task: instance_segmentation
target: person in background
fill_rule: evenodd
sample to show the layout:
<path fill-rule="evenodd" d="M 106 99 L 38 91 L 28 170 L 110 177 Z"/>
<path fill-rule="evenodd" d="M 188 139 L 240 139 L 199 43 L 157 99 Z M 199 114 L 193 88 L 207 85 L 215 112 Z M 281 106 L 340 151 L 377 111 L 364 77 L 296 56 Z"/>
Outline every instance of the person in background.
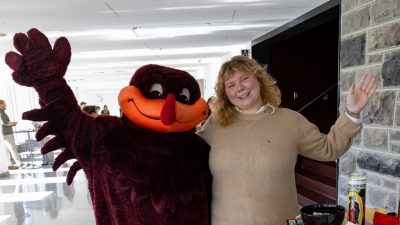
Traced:
<path fill-rule="evenodd" d="M 22 162 L 21 158 L 17 150 L 17 147 L 15 141 L 12 126 L 16 126 L 17 122 L 11 122 L 8 116 L 5 111 L 7 106 L 5 101 L 4 100 L 0 100 L 0 114 L 2 122 L 2 133 L 4 138 L 6 151 L 7 150 L 8 151 L 15 163 L 14 166 L 12 163 L 9 156 L 7 157 L 8 163 L 8 169 L 11 170 L 19 169 L 21 166 L 21 169 L 24 165 Z"/>
<path fill-rule="evenodd" d="M 88 105 L 84 107 L 83 110 L 85 112 L 90 115 L 95 117 L 99 115 L 96 109 L 96 106 L 92 105 Z"/>
<path fill-rule="evenodd" d="M 110 115 L 110 111 L 108 110 L 108 106 L 106 105 L 104 105 L 103 108 L 102 112 L 101 110 L 101 115 Z"/>
<path fill-rule="evenodd" d="M 97 113 L 98 115 L 100 111 L 100 107 L 99 106 L 95 106 L 95 109 Z"/>
<path fill-rule="evenodd" d="M 207 100 L 208 107 L 209 109 L 207 117 L 204 121 L 200 122 L 202 123 L 198 126 L 198 130 L 199 129 L 203 126 L 206 121 L 210 116 L 212 112 L 212 106 L 215 101 L 216 97 L 214 96 L 210 96 Z"/>
<path fill-rule="evenodd" d="M 209 110 L 207 118 L 211 115 L 213 103 L 215 102 L 216 98 L 215 96 L 211 96 L 207 99 L 207 103 L 209 107 Z"/>
<path fill-rule="evenodd" d="M 83 108 L 88 104 L 85 102 L 81 102 L 80 105 L 81 110 L 83 110 Z"/>
<path fill-rule="evenodd" d="M 212 225 L 231 225 L 238 224 L 245 225 L 256 224 L 271 225 L 284 224 L 287 219 L 294 218 L 300 214 L 297 197 L 295 182 L 295 169 L 296 159 L 299 154 L 315 160 L 326 161 L 336 160 L 351 147 L 353 137 L 361 130 L 359 115 L 377 89 L 373 75 L 364 75 L 358 83 L 352 85 L 347 96 L 346 111 L 340 115 L 328 134 L 321 133 L 318 128 L 299 113 L 286 108 L 280 108 L 281 98 L 280 91 L 275 80 L 254 60 L 244 56 L 235 56 L 221 66 L 215 87 L 217 100 L 213 103 L 213 112 L 202 128 L 198 133 L 211 147 L 209 158 L 209 165 L 213 176 L 211 212 Z"/>

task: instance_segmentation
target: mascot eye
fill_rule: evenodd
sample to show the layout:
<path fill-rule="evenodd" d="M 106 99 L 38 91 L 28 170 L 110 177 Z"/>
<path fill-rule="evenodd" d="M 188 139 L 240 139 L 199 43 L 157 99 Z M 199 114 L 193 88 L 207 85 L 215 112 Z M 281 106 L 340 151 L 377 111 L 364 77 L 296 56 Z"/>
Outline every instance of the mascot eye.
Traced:
<path fill-rule="evenodd" d="M 163 95 L 163 87 L 158 83 L 156 83 L 152 85 L 149 92 L 149 97 L 152 99 L 157 99 L 162 97 Z"/>
<path fill-rule="evenodd" d="M 190 99 L 190 93 L 188 89 L 187 88 L 183 88 L 177 99 L 177 101 L 184 103 L 189 103 Z"/>

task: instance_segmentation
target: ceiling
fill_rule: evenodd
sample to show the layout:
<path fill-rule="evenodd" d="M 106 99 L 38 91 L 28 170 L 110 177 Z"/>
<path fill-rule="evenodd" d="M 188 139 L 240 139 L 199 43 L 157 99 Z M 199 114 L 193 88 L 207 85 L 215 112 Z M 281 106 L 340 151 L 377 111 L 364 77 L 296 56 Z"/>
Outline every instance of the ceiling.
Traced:
<path fill-rule="evenodd" d="M 325 0 L 110 0 L 106 1 L 94 0 L 2 0 L 0 8 L 0 33 L 6 34 L 0 38 L 0 52 L 3 56 L 7 52 L 14 49 L 12 45 L 12 35 L 17 32 L 25 32 L 31 28 L 36 27 L 47 35 L 52 43 L 60 36 L 64 36 L 68 38 L 71 44 L 73 53 L 71 62 L 66 77 L 69 83 L 77 87 L 95 89 L 100 92 L 122 87 L 116 83 L 122 81 L 126 85 L 134 71 L 141 65 L 152 63 L 164 65 L 185 70 L 199 78 L 210 63 L 237 50 L 240 55 L 240 49 L 250 46 L 250 41 L 278 27 L 328 1 Z M 1 71 L 11 71 L 2 62 L 0 66 Z"/>

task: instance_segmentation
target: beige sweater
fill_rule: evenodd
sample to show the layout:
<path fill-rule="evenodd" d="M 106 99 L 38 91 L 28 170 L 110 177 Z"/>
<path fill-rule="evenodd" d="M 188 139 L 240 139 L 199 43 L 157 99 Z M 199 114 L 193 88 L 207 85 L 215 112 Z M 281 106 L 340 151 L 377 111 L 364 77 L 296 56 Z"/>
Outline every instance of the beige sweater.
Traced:
<path fill-rule="evenodd" d="M 268 108 L 263 112 L 256 114 L 239 114 L 237 121 L 226 127 L 222 127 L 210 118 L 199 133 L 211 146 L 209 162 L 213 177 L 212 194 L 212 225 L 283 225 L 286 219 L 295 217 L 299 212 L 295 183 L 295 165 L 298 154 L 313 159 L 324 161 L 329 161 L 337 159 L 351 146 L 352 138 L 361 130 L 361 125 L 355 124 L 344 114 L 339 117 L 328 135 L 320 133 L 319 129 L 300 114 L 289 109 L 279 108 L 273 112 Z"/>

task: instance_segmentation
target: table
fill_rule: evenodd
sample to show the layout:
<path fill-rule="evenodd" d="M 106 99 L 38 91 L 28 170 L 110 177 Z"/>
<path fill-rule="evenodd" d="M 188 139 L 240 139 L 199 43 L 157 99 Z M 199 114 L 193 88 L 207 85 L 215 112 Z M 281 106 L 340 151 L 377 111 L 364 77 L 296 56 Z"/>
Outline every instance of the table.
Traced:
<path fill-rule="evenodd" d="M 41 166 L 39 165 L 35 165 L 34 162 L 33 149 L 31 145 L 31 141 L 30 134 L 32 132 L 36 132 L 36 130 L 20 130 L 18 131 L 14 131 L 14 133 L 27 133 L 28 137 L 28 144 L 30 153 L 31 163 L 27 163 L 29 164 L 24 168 L 27 169 L 32 169 L 41 168 Z"/>
<path fill-rule="evenodd" d="M 373 219 L 376 212 L 386 214 L 389 212 L 382 208 L 366 208 L 365 217 L 365 225 L 373 225 Z M 346 215 L 344 220 L 342 224 L 342 225 L 346 225 L 348 221 L 348 216 L 346 211 Z M 399 224 L 400 222 L 400 217 L 399 219 Z M 289 225 L 285 223 L 284 225 Z"/>

